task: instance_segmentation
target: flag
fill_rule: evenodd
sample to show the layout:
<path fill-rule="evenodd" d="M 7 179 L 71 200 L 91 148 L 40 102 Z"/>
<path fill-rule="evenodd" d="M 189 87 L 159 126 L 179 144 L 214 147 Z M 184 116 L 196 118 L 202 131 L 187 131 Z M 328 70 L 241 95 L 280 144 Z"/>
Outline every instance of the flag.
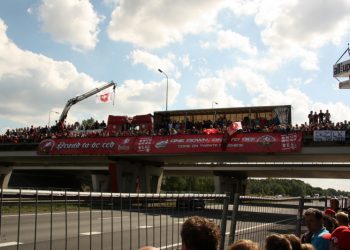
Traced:
<path fill-rule="evenodd" d="M 242 130 L 242 126 L 241 122 L 233 122 L 227 129 L 228 134 L 231 136 L 239 130 Z"/>
<path fill-rule="evenodd" d="M 229 142 L 233 136 L 237 131 L 242 129 L 242 125 L 241 122 L 233 122 L 226 130 L 224 134 L 222 139 L 221 146 L 222 151 L 226 151 L 227 147 L 227 146 Z"/>
<path fill-rule="evenodd" d="M 113 101 L 113 93 L 111 92 L 103 94 L 99 95 L 96 95 L 96 103 L 109 103 Z"/>
<path fill-rule="evenodd" d="M 219 131 L 215 128 L 207 128 L 209 129 L 204 129 L 203 132 L 208 135 L 211 134 L 217 134 Z"/>

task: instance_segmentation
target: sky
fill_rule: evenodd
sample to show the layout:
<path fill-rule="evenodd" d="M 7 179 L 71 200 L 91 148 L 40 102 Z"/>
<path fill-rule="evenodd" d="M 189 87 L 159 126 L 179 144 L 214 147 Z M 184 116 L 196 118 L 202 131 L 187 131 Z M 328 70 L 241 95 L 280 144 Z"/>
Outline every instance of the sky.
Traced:
<path fill-rule="evenodd" d="M 166 77 L 157 70 L 163 70 L 169 77 L 169 110 L 201 108 L 210 108 L 215 101 L 217 108 L 265 105 L 292 105 L 292 124 L 304 123 L 310 110 L 329 110 L 334 122 L 350 120 L 350 90 L 339 90 L 337 80 L 333 78 L 333 65 L 345 50 L 349 41 L 350 21 L 350 0 L 189 0 L 28 0 L 1 0 L 0 7 L 0 131 L 4 132 L 8 128 L 48 125 L 48 119 L 57 120 L 67 100 L 113 80 L 117 84 L 115 105 L 107 104 L 96 104 L 94 98 L 87 99 L 72 107 L 67 118 L 68 122 L 80 121 L 92 117 L 100 121 L 106 120 L 109 114 L 130 116 L 165 110 L 166 94 Z M 322 186 L 350 190 L 350 183 L 343 180 L 326 182 L 315 180 Z"/>

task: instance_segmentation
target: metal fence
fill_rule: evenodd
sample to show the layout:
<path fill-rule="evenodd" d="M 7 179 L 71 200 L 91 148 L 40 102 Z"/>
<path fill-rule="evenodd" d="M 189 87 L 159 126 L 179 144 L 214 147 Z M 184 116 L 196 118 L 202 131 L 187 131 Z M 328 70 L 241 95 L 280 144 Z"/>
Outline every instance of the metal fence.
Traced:
<path fill-rule="evenodd" d="M 205 217 L 217 223 L 220 227 L 223 238 L 220 249 L 226 249 L 228 245 L 238 239 L 250 239 L 257 242 L 263 247 L 266 236 L 273 233 L 289 233 L 300 234 L 302 227 L 302 215 L 305 208 L 312 207 L 323 209 L 327 202 L 317 200 L 305 200 L 301 198 L 268 198 L 240 196 L 237 193 L 231 201 L 229 195 L 209 194 L 134 194 L 58 191 L 20 190 L 0 190 L 0 247 L 7 249 L 122 249 L 134 250 L 146 245 L 151 245 L 163 249 L 179 249 L 181 245 L 180 229 L 183 223 L 188 217 L 196 215 Z M 341 204 L 346 204 L 342 199 Z"/>
<path fill-rule="evenodd" d="M 25 190 L 1 190 L 0 199 L 0 247 L 13 247 L 10 249 L 127 249 L 134 250 L 146 245 L 150 245 L 165 249 L 177 249 L 181 244 L 180 232 L 182 223 L 189 217 L 195 215 L 206 217 L 212 220 L 223 228 L 226 223 L 226 219 L 222 217 L 224 208 L 224 204 L 228 204 L 229 196 L 216 194 L 137 194 L 51 191 Z"/>

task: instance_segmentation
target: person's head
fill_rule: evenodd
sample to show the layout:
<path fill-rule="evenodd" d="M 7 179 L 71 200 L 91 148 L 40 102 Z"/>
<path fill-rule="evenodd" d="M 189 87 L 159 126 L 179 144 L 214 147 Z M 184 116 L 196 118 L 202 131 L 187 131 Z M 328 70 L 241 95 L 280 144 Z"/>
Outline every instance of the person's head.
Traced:
<path fill-rule="evenodd" d="M 235 244 L 230 245 L 228 249 L 231 250 L 258 250 L 260 249 L 258 244 L 250 240 L 239 240 L 234 243 Z"/>
<path fill-rule="evenodd" d="M 194 216 L 187 219 L 184 223 L 182 227 L 181 233 L 182 243 L 182 250 L 216 250 L 219 245 L 221 237 L 219 228 L 215 223 L 205 218 L 197 216 Z"/>
<path fill-rule="evenodd" d="M 332 198 L 330 201 L 330 207 L 335 211 L 339 210 L 339 200 L 335 198 Z"/>
<path fill-rule="evenodd" d="M 272 234 L 266 238 L 265 245 L 265 249 L 268 250 L 292 250 L 292 248 L 291 244 L 287 238 L 283 235 L 279 234 Z"/>
<path fill-rule="evenodd" d="M 292 247 L 292 250 L 302 250 L 301 245 L 301 241 L 296 235 L 292 234 L 286 234 L 285 236 L 289 241 Z"/>
<path fill-rule="evenodd" d="M 336 219 L 332 217 L 325 214 L 323 216 L 323 224 L 326 229 L 331 233 L 338 225 Z"/>
<path fill-rule="evenodd" d="M 303 250 L 315 250 L 314 246 L 312 244 L 308 243 L 304 243 L 301 245 L 302 249 Z"/>
<path fill-rule="evenodd" d="M 334 230 L 331 234 L 326 234 L 322 235 L 323 238 L 329 240 L 330 242 L 329 249 L 332 250 L 350 250 L 350 231 L 349 227 L 345 226 L 340 226 Z"/>
<path fill-rule="evenodd" d="M 152 246 L 145 246 L 143 247 L 142 247 L 138 250 L 158 250 L 160 249 Z"/>
<path fill-rule="evenodd" d="M 307 227 L 310 232 L 315 233 L 319 232 L 322 229 L 323 225 L 323 215 L 321 211 L 317 209 L 312 208 L 308 208 L 304 214 L 305 222 Z"/>
<path fill-rule="evenodd" d="M 335 217 L 336 212 L 334 210 L 330 208 L 329 208 L 325 210 L 324 213 L 326 215 L 333 217 Z"/>
<path fill-rule="evenodd" d="M 343 212 L 339 212 L 335 215 L 338 225 L 341 226 L 349 226 L 349 218 L 347 214 Z"/>

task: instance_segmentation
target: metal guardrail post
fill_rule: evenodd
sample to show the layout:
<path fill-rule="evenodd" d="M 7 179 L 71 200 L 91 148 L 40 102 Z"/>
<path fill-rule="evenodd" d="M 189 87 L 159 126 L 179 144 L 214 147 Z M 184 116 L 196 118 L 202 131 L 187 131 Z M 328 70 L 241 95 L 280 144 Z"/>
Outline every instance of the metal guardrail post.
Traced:
<path fill-rule="evenodd" d="M 301 198 L 300 196 L 299 202 L 297 218 L 296 229 L 296 236 L 300 237 L 301 233 L 301 229 L 303 217 L 304 203 L 304 196 L 302 196 Z"/>
<path fill-rule="evenodd" d="M 224 250 L 225 243 L 226 229 L 227 219 L 228 209 L 229 201 L 230 197 L 228 196 L 226 197 L 224 197 L 223 211 L 221 221 L 221 235 L 220 250 Z"/>
<path fill-rule="evenodd" d="M 326 210 L 328 205 L 327 204 L 328 197 L 326 195 L 325 197 L 325 201 L 324 210 Z"/>
<path fill-rule="evenodd" d="M 238 193 L 235 193 L 234 197 L 234 201 L 232 213 L 231 220 L 231 224 L 229 238 L 229 245 L 233 243 L 235 238 L 236 224 L 237 220 L 237 216 L 239 205 L 239 199 L 240 197 Z"/>

